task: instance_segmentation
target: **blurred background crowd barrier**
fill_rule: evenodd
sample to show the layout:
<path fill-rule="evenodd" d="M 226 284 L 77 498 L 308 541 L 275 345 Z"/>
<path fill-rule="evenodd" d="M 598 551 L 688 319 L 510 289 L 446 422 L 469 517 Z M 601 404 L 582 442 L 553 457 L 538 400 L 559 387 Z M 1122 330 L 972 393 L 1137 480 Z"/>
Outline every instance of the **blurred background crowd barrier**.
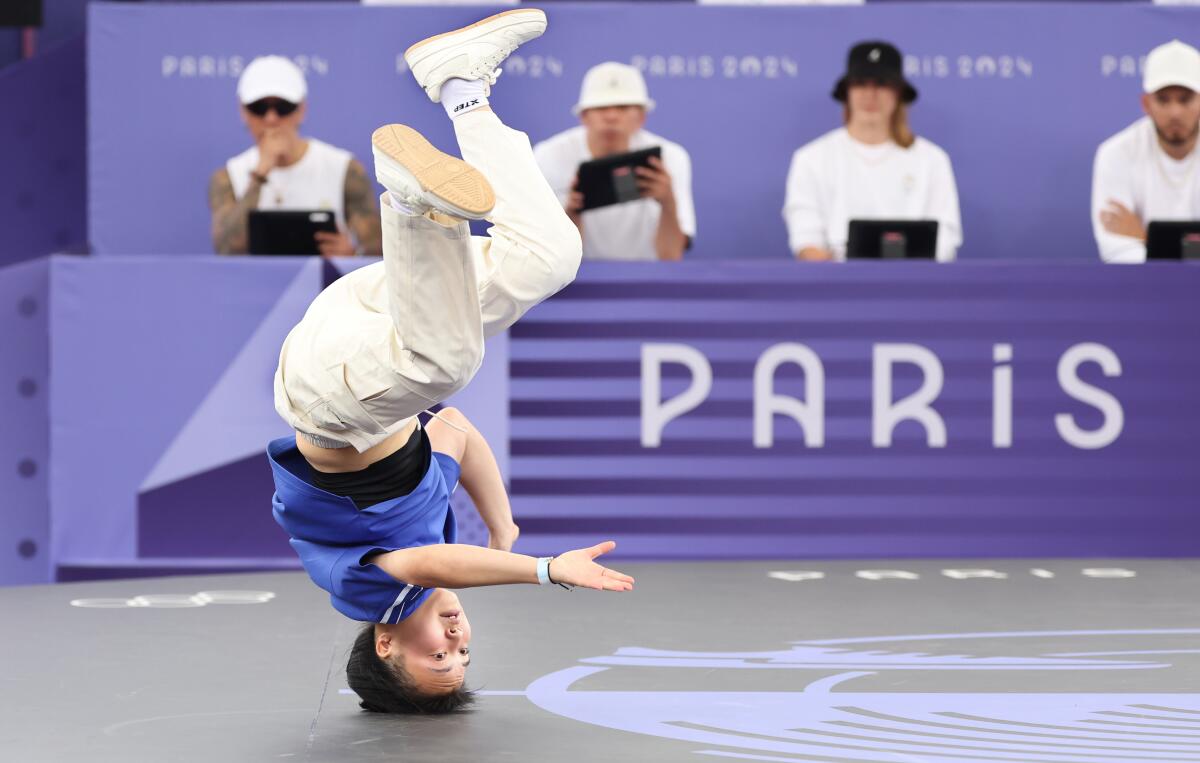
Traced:
<path fill-rule="evenodd" d="M 1154 46 L 1199 28 L 1196 9 L 1114 4 L 944 3 L 852 7 L 715 7 L 678 3 L 637 3 L 616 14 L 611 4 L 554 4 L 551 33 L 509 58 L 494 103 L 497 112 L 536 142 L 570 126 L 583 72 L 600 61 L 618 60 L 642 67 L 656 105 L 647 129 L 681 144 L 691 153 L 698 231 L 689 259 L 789 258 L 781 211 L 788 163 L 794 149 L 841 124 L 841 107 L 829 96 L 853 41 L 882 38 L 895 42 L 906 56 L 906 74 L 921 92 L 911 114 L 914 130 L 948 150 L 957 178 L 965 235 L 960 259 L 1097 259 L 1089 218 L 1092 156 L 1101 141 L 1140 117 L 1140 60 Z M 239 119 L 234 87 L 242 66 L 260 54 L 280 54 L 296 60 L 307 73 L 310 92 L 306 133 L 351 150 L 370 168 L 369 138 L 375 126 L 397 121 L 415 126 L 444 149 L 455 146 L 450 125 L 412 82 L 401 55 L 411 41 L 473 20 L 480 10 L 460 7 L 366 7 L 350 4 L 99 4 L 91 6 L 89 34 L 89 231 L 95 254 L 193 254 L 211 251 L 205 189 L 211 172 L 251 143 Z"/>

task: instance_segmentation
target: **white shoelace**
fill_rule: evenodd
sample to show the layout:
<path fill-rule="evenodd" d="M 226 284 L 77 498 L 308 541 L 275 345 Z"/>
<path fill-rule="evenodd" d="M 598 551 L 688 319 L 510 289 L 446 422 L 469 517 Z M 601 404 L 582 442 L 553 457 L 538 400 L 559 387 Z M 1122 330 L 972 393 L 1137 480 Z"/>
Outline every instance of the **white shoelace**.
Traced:
<path fill-rule="evenodd" d="M 468 435 L 470 431 L 453 423 L 447 419 L 442 417 L 437 413 L 430 410 L 423 410 L 422 413 L 428 414 L 428 415 L 437 419 L 451 428 Z"/>

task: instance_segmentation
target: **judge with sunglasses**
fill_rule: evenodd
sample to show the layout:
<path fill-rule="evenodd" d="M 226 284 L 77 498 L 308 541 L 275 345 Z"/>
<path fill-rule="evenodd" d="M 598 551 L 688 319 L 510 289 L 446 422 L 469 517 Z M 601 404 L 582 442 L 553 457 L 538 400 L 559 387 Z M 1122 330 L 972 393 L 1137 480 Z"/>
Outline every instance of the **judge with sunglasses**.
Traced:
<path fill-rule="evenodd" d="M 361 163 L 347 151 L 299 133 L 306 113 L 307 88 L 303 73 L 292 61 L 279 56 L 258 57 L 245 68 L 237 84 L 242 118 L 255 144 L 226 162 L 211 178 L 209 192 L 214 248 L 220 254 L 245 254 L 248 249 L 248 213 L 252 210 L 303 210 L 324 209 L 334 212 L 338 226 L 338 233 L 316 232 L 316 245 L 323 256 L 381 255 L 381 231 L 374 189 Z"/>

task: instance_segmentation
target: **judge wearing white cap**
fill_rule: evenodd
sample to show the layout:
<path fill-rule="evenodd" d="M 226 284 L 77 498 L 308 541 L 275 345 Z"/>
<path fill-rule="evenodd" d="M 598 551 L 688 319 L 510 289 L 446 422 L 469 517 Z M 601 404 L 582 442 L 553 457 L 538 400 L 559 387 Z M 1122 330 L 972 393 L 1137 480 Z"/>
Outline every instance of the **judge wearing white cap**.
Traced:
<path fill-rule="evenodd" d="M 255 58 L 243 71 L 236 88 L 242 119 L 255 144 L 226 162 L 211 176 L 209 192 L 214 248 L 220 254 L 245 254 L 248 250 L 248 213 L 252 210 L 326 210 L 334 212 L 339 232 L 317 232 L 314 239 L 318 250 L 324 256 L 381 255 L 381 233 L 374 188 L 363 167 L 350 152 L 299 133 L 307 108 L 307 86 L 303 72 L 291 61 L 278 55 Z"/>
<path fill-rule="evenodd" d="M 1200 165 L 1198 161 L 1197 140 L 1200 124 L 1200 51 L 1176 39 L 1151 50 L 1145 62 L 1141 103 L 1145 116 L 1101 144 L 1095 155 L 1091 208 L 1093 229 L 1102 261 L 1113 263 L 1143 263 L 1146 259 L 1146 225 L 1153 220 L 1200 220 Z"/>
<path fill-rule="evenodd" d="M 694 237 L 696 225 L 691 186 L 691 160 L 684 147 L 643 129 L 647 114 L 654 108 L 641 73 L 635 67 L 608 61 L 589 69 L 584 78 L 579 99 L 573 110 L 581 124 L 542 141 L 534 147 L 534 155 L 542 171 L 583 236 L 583 258 L 615 260 L 680 260 Z M 636 167 L 640 199 L 582 211 L 583 198 L 577 187 L 577 168 L 586 161 L 660 146 L 662 158 L 650 157 L 651 167 Z"/>

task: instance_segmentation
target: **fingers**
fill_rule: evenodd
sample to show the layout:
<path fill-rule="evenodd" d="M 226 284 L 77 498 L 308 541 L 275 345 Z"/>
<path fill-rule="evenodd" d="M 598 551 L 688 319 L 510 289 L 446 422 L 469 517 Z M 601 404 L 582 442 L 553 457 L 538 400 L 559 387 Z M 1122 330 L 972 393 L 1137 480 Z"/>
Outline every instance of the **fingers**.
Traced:
<path fill-rule="evenodd" d="M 654 179 L 659 178 L 665 175 L 665 170 L 641 166 L 638 166 L 633 169 L 635 169 L 635 173 L 639 178 Z"/>
<path fill-rule="evenodd" d="M 600 578 L 578 587 L 584 587 L 592 590 L 605 591 L 624 592 L 633 590 L 633 584 L 628 582 L 621 581 L 609 578 Z"/>
<path fill-rule="evenodd" d="M 631 584 L 635 582 L 634 578 L 630 576 L 612 569 L 607 568 L 603 568 L 602 575 L 603 576 L 617 581 Z"/>
<path fill-rule="evenodd" d="M 634 588 L 632 583 L 625 583 L 620 581 L 606 580 L 603 581 L 601 590 L 614 591 L 621 592 L 630 591 Z"/>
<path fill-rule="evenodd" d="M 652 181 L 639 181 L 637 184 L 639 191 L 642 196 L 657 197 L 660 192 L 660 188 L 658 184 Z"/>
<path fill-rule="evenodd" d="M 321 255 L 326 256 L 349 256 L 353 254 L 353 247 L 349 237 L 342 233 L 338 232 L 316 231 L 314 235 L 314 240 Z"/>
<path fill-rule="evenodd" d="M 1118 201 L 1111 199 L 1108 202 L 1109 214 L 1117 213 L 1126 214 L 1132 214 L 1132 211 Z"/>
<path fill-rule="evenodd" d="M 616 547 L 616 543 L 610 540 L 598 544 L 586 550 L 590 558 L 594 559 L 601 555 L 611 552 Z"/>

